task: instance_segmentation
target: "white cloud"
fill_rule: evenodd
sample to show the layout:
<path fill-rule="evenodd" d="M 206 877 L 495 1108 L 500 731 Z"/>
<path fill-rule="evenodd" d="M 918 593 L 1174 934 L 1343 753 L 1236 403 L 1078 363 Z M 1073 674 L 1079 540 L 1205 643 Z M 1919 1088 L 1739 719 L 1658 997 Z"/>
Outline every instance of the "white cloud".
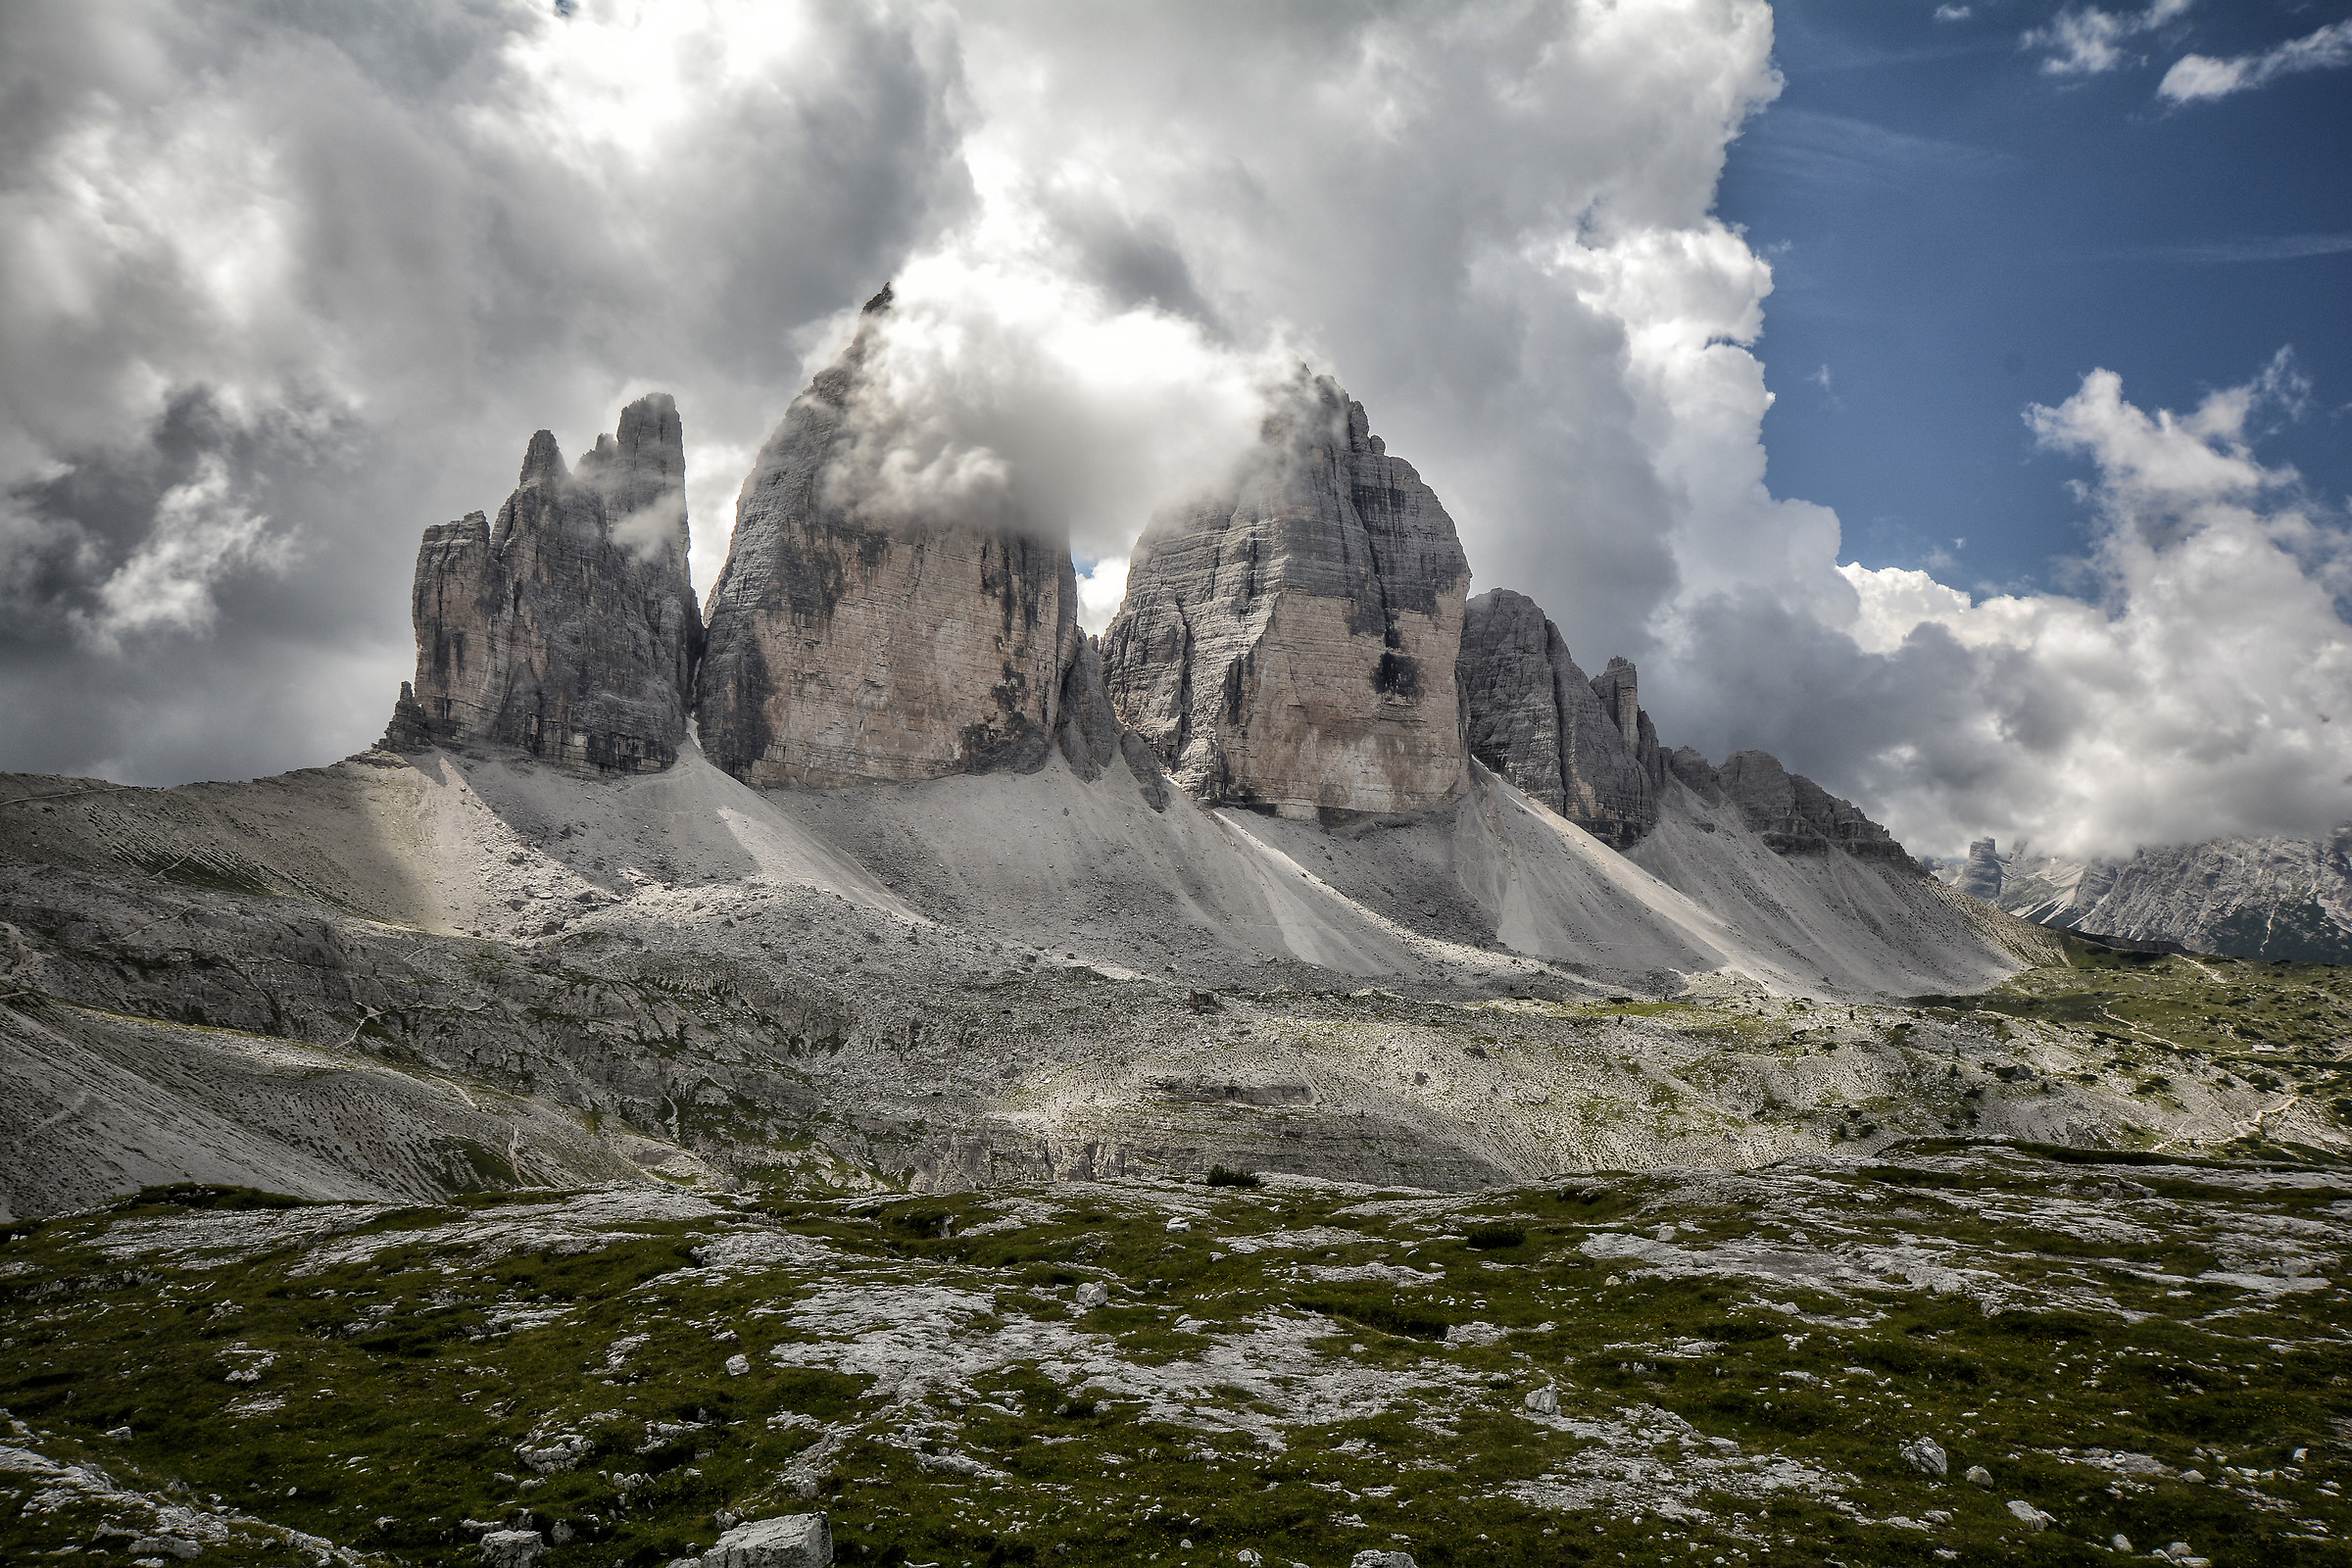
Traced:
<path fill-rule="evenodd" d="M 1841 567 L 1861 601 L 1851 634 L 1900 691 L 1910 675 L 1934 682 L 1930 726 L 1891 724 L 1860 766 L 1888 809 L 1926 847 L 1949 848 L 1983 831 L 2029 838 L 2066 855 L 2120 855 L 2142 843 L 2189 841 L 2229 833 L 2305 831 L 2352 813 L 2352 736 L 2322 714 L 2339 714 L 2352 680 L 2352 634 L 2336 608 L 2352 584 L 2352 543 L 2295 504 L 2295 474 L 2262 465 L 2250 446 L 2249 419 L 2258 409 L 2290 406 L 2303 392 L 2283 357 L 2256 381 L 2215 393 L 2185 416 L 2132 406 L 2113 372 L 2094 370 L 2063 405 L 2029 412 L 2039 444 L 2089 460 L 2096 475 L 2082 490 L 2097 518 L 2088 596 L 2002 595 L 1976 602 L 1917 571 Z"/>
<path fill-rule="evenodd" d="M 2321 27 L 2311 33 L 2260 53 L 2222 59 L 2193 54 L 2182 57 L 2167 73 L 2158 87 L 2159 95 L 2175 103 L 2210 100 L 2260 87 L 2280 76 L 2315 70 L 2339 68 L 2352 63 L 2352 19 Z"/>
<path fill-rule="evenodd" d="M 1973 14 L 1972 9 L 1969 5 L 1944 4 L 1936 8 L 1934 14 L 1935 21 L 1945 23 L 1954 23 L 1968 20 Z"/>
<path fill-rule="evenodd" d="M 2124 47 L 2131 39 L 2156 29 L 2187 13 L 2194 0 L 2152 0 L 2144 11 L 2133 13 L 2086 7 L 2062 11 L 2046 25 L 2026 31 L 2020 42 L 2027 48 L 2045 51 L 2041 71 L 2052 75 L 2091 75 L 2111 71 L 2137 59 Z"/>
<path fill-rule="evenodd" d="M 227 466 L 218 454 L 206 454 L 190 479 L 164 492 L 155 506 L 152 530 L 132 553 L 96 585 L 96 612 L 76 616 L 81 631 L 107 652 L 119 651 L 125 636 L 162 631 L 202 631 L 210 628 L 218 614 L 213 589 L 223 578 L 244 568 L 282 572 L 290 560 L 290 539 L 269 533 L 269 518 L 248 509 L 233 496 Z"/>

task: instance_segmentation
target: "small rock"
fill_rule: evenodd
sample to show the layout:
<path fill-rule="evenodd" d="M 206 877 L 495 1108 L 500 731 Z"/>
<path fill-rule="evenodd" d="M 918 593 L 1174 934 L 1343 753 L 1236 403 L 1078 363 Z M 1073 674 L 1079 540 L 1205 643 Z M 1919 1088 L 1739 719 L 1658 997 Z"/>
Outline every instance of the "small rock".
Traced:
<path fill-rule="evenodd" d="M 729 1377 L 747 1375 L 751 1368 L 748 1356 L 740 1352 L 727 1358 L 723 1365 Z"/>
<path fill-rule="evenodd" d="M 1914 1469 L 1922 1473 L 1940 1478 L 1947 1474 L 1948 1462 L 1946 1451 L 1930 1437 L 1923 1436 L 1901 1446 L 1898 1452 Z"/>
<path fill-rule="evenodd" d="M 1101 1282 L 1090 1281 L 1079 1284 L 1075 1294 L 1075 1304 L 1082 1309 L 1090 1309 L 1107 1304 L 1108 1298 L 1108 1287 Z"/>
<path fill-rule="evenodd" d="M 1192 1229 L 1190 1220 L 1180 1215 L 1171 1217 L 1166 1223 L 1166 1230 L 1171 1233 L 1188 1232 Z"/>
<path fill-rule="evenodd" d="M 135 1540 L 127 1549 L 134 1556 L 159 1557 L 169 1555 L 184 1560 L 194 1558 L 202 1552 L 202 1546 L 195 1541 L 167 1536 L 150 1536 Z"/>
<path fill-rule="evenodd" d="M 1548 1387 L 1531 1392 L 1525 1396 L 1524 1405 L 1527 1410 L 1542 1415 L 1556 1415 L 1560 1407 L 1556 1391 Z"/>
<path fill-rule="evenodd" d="M 593 1446 L 587 1439 L 577 1434 L 561 1434 L 546 1447 L 532 1447 L 527 1445 L 518 1445 L 514 1451 L 518 1459 L 529 1469 L 541 1475 L 571 1470 L 592 1451 Z"/>
<path fill-rule="evenodd" d="M 1370 1549 L 1356 1553 L 1349 1568 L 1416 1568 L 1415 1561 L 1409 1553 L 1400 1551 Z"/>
<path fill-rule="evenodd" d="M 744 1524 L 724 1532 L 717 1545 L 702 1555 L 700 1568 L 828 1568 L 834 1557 L 828 1516 L 821 1512 L 772 1517 Z"/>
<path fill-rule="evenodd" d="M 567 1520 L 558 1520 L 551 1527 L 549 1534 L 552 1544 L 559 1546 L 568 1544 L 576 1535 L 575 1529 Z"/>
<path fill-rule="evenodd" d="M 2006 1503 L 2007 1510 L 2019 1521 L 2037 1532 L 2055 1522 L 2054 1516 L 2047 1514 L 2029 1502 L 2021 1499 L 2012 1499 Z"/>
<path fill-rule="evenodd" d="M 2132 1543 L 2128 1537 L 2119 1532 L 2111 1536 L 2111 1545 L 2116 1551 L 2128 1553 L 2132 1549 Z"/>
<path fill-rule="evenodd" d="M 2206 1479 L 2200 1470 L 2192 1469 L 2181 1472 L 2180 1478 L 2183 1482 L 2193 1484 L 2200 1484 Z"/>
<path fill-rule="evenodd" d="M 530 1568 L 547 1549 L 545 1541 L 538 1531 L 502 1530 L 483 1535 L 480 1544 L 484 1568 Z"/>
<path fill-rule="evenodd" d="M 1965 1473 L 1964 1479 L 1980 1487 L 1989 1489 L 1994 1481 L 1991 1475 L 1983 1465 L 1973 1465 Z"/>
<path fill-rule="evenodd" d="M 1445 1338 L 1446 1344 L 1460 1346 L 1483 1347 L 1496 1345 L 1507 1337 L 1508 1331 L 1492 1323 L 1473 1321 L 1447 1326 Z"/>

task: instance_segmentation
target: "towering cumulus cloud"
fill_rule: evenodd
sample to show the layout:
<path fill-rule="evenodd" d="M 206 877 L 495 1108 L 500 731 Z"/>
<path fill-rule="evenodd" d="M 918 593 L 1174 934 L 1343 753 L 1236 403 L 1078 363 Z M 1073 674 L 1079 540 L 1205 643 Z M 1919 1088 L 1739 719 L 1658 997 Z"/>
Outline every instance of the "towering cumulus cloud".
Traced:
<path fill-rule="evenodd" d="M 860 303 L 891 279 L 897 304 L 864 359 L 865 423 L 842 431 L 877 503 L 993 508 L 1077 555 L 1070 613 L 1091 631 L 1109 624 L 1147 520 L 1227 484 L 1300 362 L 1359 398 L 1453 516 L 1476 588 L 1524 592 L 1575 647 L 1627 654 L 1660 729 L 1712 757 L 1762 748 L 1884 819 L 1914 849 L 1952 854 L 1986 833 L 2082 854 L 2230 831 L 2317 831 L 2346 815 L 2341 540 L 2257 449 L 2255 408 L 2292 404 L 2284 369 L 2179 417 L 2144 412 L 2107 376 L 2034 417 L 2033 437 L 2082 462 L 2096 543 L 2072 593 L 1973 600 L 1923 575 L 1841 566 L 1838 517 L 1765 486 L 1763 331 L 1772 269 L 1712 209 L 1728 146 L 1779 91 L 1764 0 L 1111 8 L 767 4 L 405 7 L 370 19 L 162 0 L 150 7 L 39 7 L 15 18 L 0 71 L 14 118 L 0 221 L 0 684 L 7 764 L 158 779 L 279 768 L 360 746 L 409 655 L 399 584 L 415 530 L 505 489 L 515 439 L 545 423 L 574 451 L 613 407 L 658 384 L 684 413 L 692 513 L 716 523 L 782 409 L 852 342 Z M 728 548 L 719 525 L 694 541 L 693 579 L 708 591 Z M 2101 36 L 2048 37 L 2049 57 L 2097 67 Z M 2178 6 L 2104 8 L 2158 40 Z"/>

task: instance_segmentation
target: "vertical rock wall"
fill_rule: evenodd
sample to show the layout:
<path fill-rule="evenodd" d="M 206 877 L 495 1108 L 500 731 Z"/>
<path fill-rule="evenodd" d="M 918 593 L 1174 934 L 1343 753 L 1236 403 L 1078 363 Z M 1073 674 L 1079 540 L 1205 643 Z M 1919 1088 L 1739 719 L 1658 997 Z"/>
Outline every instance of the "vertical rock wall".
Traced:
<path fill-rule="evenodd" d="M 409 748 L 434 744 L 511 746 L 563 765 L 595 770 L 654 770 L 671 763 L 682 741 L 702 625 L 688 572 L 682 428 L 669 395 L 654 393 L 623 410 L 616 435 L 601 437 L 573 475 L 549 432 L 540 430 L 528 444 L 516 488 L 492 523 L 480 513 L 424 531 L 411 600 L 419 656 L 414 685 L 404 684 L 386 744 Z"/>
<path fill-rule="evenodd" d="M 1260 447 L 1217 495 L 1155 521 L 1136 548 L 1123 606 L 1102 640 L 1104 674 L 1113 705 L 1183 786 L 1204 800 L 1267 808 L 1288 814 L 1407 812 L 1453 798 L 1468 784 L 1454 676 L 1469 572 L 1451 519 L 1416 472 L 1370 434 L 1363 410 L 1328 378 L 1301 376 L 1286 406 L 1266 420 Z"/>
<path fill-rule="evenodd" d="M 728 560 L 711 596 L 708 641 L 695 700 L 702 747 L 716 765 L 758 787 L 903 781 L 1000 767 L 1033 771 L 1049 759 L 1062 711 L 1064 682 L 1081 661 L 1074 569 L 1065 543 L 1035 537 L 1000 513 L 974 518 L 937 508 L 895 505 L 886 488 L 865 483 L 874 454 L 862 441 L 877 415 L 865 402 L 863 367 L 890 297 L 884 290 L 853 347 L 791 405 L 743 486 Z M 1091 761 L 1102 748 L 1087 733 L 1072 748 Z"/>
<path fill-rule="evenodd" d="M 1625 659 L 1613 659 L 1600 677 L 1589 679 L 1575 662 L 1556 626 L 1524 595 L 1498 588 L 1470 601 L 1466 608 L 1459 667 L 1466 711 L 1465 734 L 1472 757 L 1611 846 L 1626 849 L 1656 824 L 1665 765 L 1646 714 L 1640 708 L 1636 668 Z"/>

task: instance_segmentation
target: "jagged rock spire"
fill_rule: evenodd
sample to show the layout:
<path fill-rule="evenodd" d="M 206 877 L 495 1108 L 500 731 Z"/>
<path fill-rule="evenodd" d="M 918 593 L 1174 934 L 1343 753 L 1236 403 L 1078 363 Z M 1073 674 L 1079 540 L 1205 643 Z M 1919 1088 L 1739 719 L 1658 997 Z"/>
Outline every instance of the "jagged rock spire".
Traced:
<path fill-rule="evenodd" d="M 616 436 L 603 436 L 571 473 L 552 433 L 537 431 L 527 445 L 516 487 L 492 523 L 480 513 L 424 531 L 411 601 L 418 650 L 416 680 L 405 685 L 384 744 L 406 750 L 432 744 L 512 747 L 564 765 L 600 770 L 645 770 L 668 765 L 683 741 L 692 667 L 700 647 L 702 624 L 688 573 L 682 429 L 670 395 L 657 392 L 624 409 Z"/>
<path fill-rule="evenodd" d="M 1203 799 L 1267 808 L 1289 814 L 1407 812 L 1454 798 L 1468 783 L 1452 674 L 1469 573 L 1451 519 L 1420 477 L 1370 432 L 1364 411 L 1330 379 L 1301 372 L 1286 405 L 1266 421 L 1260 447 L 1225 491 L 1155 521 L 1136 549 L 1122 608 L 1102 640 L 1106 683 L 1123 721 L 1140 733 L 1182 785 Z"/>

